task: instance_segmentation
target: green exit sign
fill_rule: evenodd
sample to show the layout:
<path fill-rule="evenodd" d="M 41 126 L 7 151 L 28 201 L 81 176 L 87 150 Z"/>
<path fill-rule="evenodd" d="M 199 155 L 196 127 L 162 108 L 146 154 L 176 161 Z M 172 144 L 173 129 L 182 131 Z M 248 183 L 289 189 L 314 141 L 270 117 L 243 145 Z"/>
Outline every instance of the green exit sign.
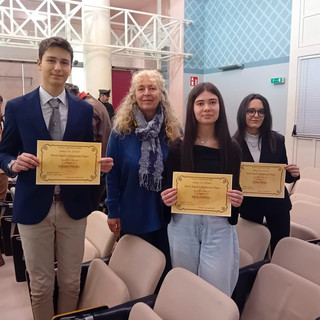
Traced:
<path fill-rule="evenodd" d="M 281 77 L 276 77 L 278 78 L 271 78 L 271 83 L 276 84 L 284 84 L 285 82 L 285 78 Z"/>

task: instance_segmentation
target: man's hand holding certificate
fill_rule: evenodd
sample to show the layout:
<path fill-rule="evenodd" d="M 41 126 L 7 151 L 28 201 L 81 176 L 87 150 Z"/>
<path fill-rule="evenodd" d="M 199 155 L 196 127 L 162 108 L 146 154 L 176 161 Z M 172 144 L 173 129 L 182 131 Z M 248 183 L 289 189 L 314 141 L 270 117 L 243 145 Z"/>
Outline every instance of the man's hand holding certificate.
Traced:
<path fill-rule="evenodd" d="M 228 191 L 232 189 L 232 175 L 224 174 L 207 174 L 183 172 L 173 172 L 173 188 L 176 188 L 178 193 L 176 204 L 172 208 L 173 213 L 199 214 L 206 215 L 231 216 L 231 204 L 227 194 Z"/>
<path fill-rule="evenodd" d="M 98 185 L 100 182 L 100 169 L 101 147 L 101 143 L 74 142 L 64 141 L 40 141 L 39 139 L 37 149 L 37 157 L 40 161 L 40 165 L 37 167 L 36 184 L 44 184 L 48 185 L 52 184 L 57 185 Z"/>

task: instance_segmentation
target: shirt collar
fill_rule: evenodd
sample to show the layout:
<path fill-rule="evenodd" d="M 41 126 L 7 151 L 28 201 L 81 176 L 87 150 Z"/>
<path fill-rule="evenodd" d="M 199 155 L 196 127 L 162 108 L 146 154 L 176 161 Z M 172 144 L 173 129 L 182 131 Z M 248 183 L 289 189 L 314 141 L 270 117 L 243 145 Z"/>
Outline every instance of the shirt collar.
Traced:
<path fill-rule="evenodd" d="M 67 101 L 66 92 L 64 89 L 61 94 L 55 97 L 51 96 L 41 85 L 39 89 L 39 90 L 41 105 L 45 105 L 47 103 L 53 98 L 59 98 L 61 102 L 65 105 L 67 105 Z"/>

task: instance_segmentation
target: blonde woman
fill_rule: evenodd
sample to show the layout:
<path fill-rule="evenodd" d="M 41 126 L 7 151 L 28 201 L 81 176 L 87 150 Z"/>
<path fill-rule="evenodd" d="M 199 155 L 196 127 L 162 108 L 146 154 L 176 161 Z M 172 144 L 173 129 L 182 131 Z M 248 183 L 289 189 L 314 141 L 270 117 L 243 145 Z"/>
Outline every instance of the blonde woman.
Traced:
<path fill-rule="evenodd" d="M 133 234 L 139 236 L 158 248 L 167 256 L 167 271 L 171 266 L 167 233 L 167 224 L 163 216 L 160 193 L 162 186 L 162 176 L 164 165 L 168 152 L 168 143 L 179 137 L 181 132 L 180 125 L 174 113 L 165 88 L 165 82 L 161 74 L 155 70 L 143 70 L 133 75 L 131 86 L 127 95 L 118 109 L 114 121 L 114 126 L 108 142 L 107 155 L 114 158 L 114 166 L 107 176 L 107 197 L 106 202 L 108 209 L 108 222 L 110 230 L 116 234 Z"/>

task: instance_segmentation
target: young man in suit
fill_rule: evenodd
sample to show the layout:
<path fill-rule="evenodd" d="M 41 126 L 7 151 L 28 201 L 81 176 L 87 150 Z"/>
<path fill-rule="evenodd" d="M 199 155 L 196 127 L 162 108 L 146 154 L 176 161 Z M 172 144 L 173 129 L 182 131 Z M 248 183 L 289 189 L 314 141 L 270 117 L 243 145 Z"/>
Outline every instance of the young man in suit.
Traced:
<path fill-rule="evenodd" d="M 92 187 L 84 185 L 63 185 L 59 186 L 49 185 L 36 185 L 35 181 L 36 173 L 35 169 L 40 163 L 37 157 L 37 140 L 57 140 L 93 142 L 92 118 L 93 114 L 91 106 L 82 100 L 69 94 L 65 89 L 65 83 L 71 72 L 73 56 L 73 49 L 66 40 L 58 37 L 51 37 L 40 42 L 39 51 L 38 68 L 42 75 L 42 83 L 40 87 L 25 95 L 9 101 L 6 106 L 6 119 L 0 149 L 0 167 L 7 175 L 12 177 L 18 175 L 13 212 L 13 220 L 18 223 L 27 268 L 30 278 L 32 308 L 35 320 L 50 320 L 54 314 L 53 297 L 55 274 L 53 261 L 57 261 L 58 271 L 57 275 L 59 290 L 57 312 L 62 313 L 77 309 L 80 281 L 80 273 L 84 247 L 84 240 L 86 224 L 86 217 L 92 212 Z M 100 161 L 102 172 L 107 172 L 113 167 L 113 159 L 103 157 Z M 54 110 L 58 107 L 58 117 L 53 118 Z M 58 128 L 58 136 L 51 132 Z M 53 102 L 52 98 L 57 98 L 57 105 Z"/>

